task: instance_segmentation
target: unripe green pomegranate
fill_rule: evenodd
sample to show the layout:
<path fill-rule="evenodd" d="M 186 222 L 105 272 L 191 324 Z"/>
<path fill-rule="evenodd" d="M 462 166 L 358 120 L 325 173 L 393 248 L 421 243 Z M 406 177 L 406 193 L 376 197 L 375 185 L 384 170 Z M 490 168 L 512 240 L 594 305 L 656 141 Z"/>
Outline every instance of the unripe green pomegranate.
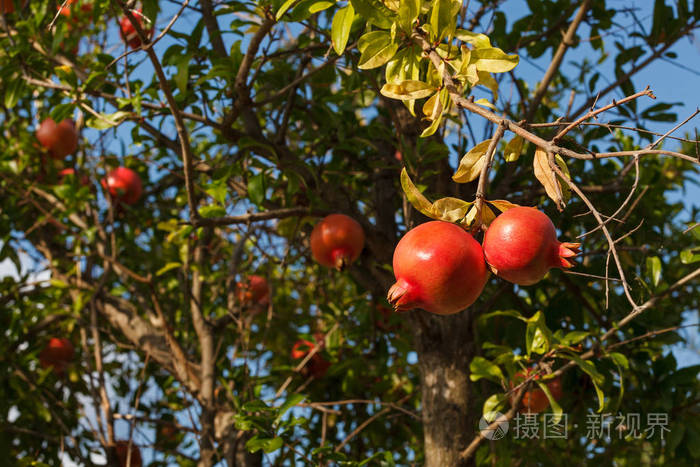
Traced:
<path fill-rule="evenodd" d="M 455 224 L 439 221 L 430 221 L 409 231 L 399 242 L 394 252 L 393 267 L 397 281 L 388 291 L 388 300 L 398 312 L 416 308 L 420 308 L 433 313 L 446 315 L 460 312 L 472 304 L 480 295 L 488 279 L 488 274 L 481 246 L 469 233 Z"/>
<path fill-rule="evenodd" d="M 558 241 L 554 225 L 546 215 L 535 208 L 520 206 L 506 210 L 492 222 L 485 234 L 483 242 L 483 250 L 487 262 L 494 273 L 505 280 L 521 285 L 531 285 L 540 281 L 551 268 L 569 268 L 574 265 L 567 259 L 579 254 L 580 243 L 563 243 Z"/>

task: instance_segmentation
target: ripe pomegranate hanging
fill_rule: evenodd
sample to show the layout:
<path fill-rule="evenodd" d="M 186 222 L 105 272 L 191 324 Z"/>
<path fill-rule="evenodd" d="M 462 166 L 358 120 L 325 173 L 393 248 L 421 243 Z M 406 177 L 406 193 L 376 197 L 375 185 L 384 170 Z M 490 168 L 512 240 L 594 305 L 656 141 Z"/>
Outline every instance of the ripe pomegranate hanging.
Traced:
<path fill-rule="evenodd" d="M 8 14 L 13 13 L 15 9 L 14 6 L 13 0 L 0 0 L 0 13 L 4 14 Z"/>
<path fill-rule="evenodd" d="M 60 338 L 52 337 L 49 341 L 39 355 L 39 361 L 42 368 L 47 368 L 52 367 L 56 374 L 62 375 L 66 368 L 72 360 L 74 356 L 74 348 L 71 342 L 66 338 Z"/>
<path fill-rule="evenodd" d="M 257 275 L 252 275 L 248 277 L 247 282 L 237 282 L 237 295 L 238 299 L 241 304 L 252 305 L 267 305 L 269 302 L 269 287 L 267 281 L 264 277 Z"/>
<path fill-rule="evenodd" d="M 121 39 L 133 49 L 141 47 L 142 43 L 134 26 L 128 17 L 124 15 L 119 22 Z M 141 9 L 131 11 L 134 17 L 138 22 L 139 26 L 145 34 L 147 40 L 150 40 L 154 31 L 153 25 L 152 27 L 150 20 L 144 16 Z"/>
<path fill-rule="evenodd" d="M 390 288 L 387 299 L 397 311 L 405 311 L 415 308 L 420 308 L 433 313 L 445 315 L 457 313 L 474 303 L 481 293 L 488 279 L 488 274 L 481 246 L 470 234 L 456 224 L 440 221 L 432 221 L 420 225 L 409 231 L 399 242 L 394 252 L 393 261 L 394 272 L 397 282 Z"/>
<path fill-rule="evenodd" d="M 309 360 L 301 370 L 301 374 L 306 377 L 310 375 L 317 379 L 323 377 L 330 366 L 330 363 L 317 351 Z M 307 340 L 297 340 L 294 345 L 291 352 L 291 357 L 296 360 L 300 360 L 306 357 L 314 347 L 314 343 Z M 323 344 L 319 343 L 319 347 Z"/>
<path fill-rule="evenodd" d="M 532 383 L 533 389 L 526 391 L 521 400 L 520 412 L 541 413 L 551 405 L 545 393 L 536 383 Z M 547 382 L 546 385 L 552 397 L 557 401 L 562 397 L 563 393 L 561 383 L 561 379 L 558 377 Z M 511 388 L 521 383 L 530 376 L 534 369 L 529 369 L 516 373 L 514 379 L 511 383 Z M 511 404 L 515 403 L 515 393 L 511 397 Z M 534 380 L 540 379 L 541 375 L 534 376 Z"/>
<path fill-rule="evenodd" d="M 331 214 L 318 223 L 312 231 L 310 240 L 313 258 L 321 265 L 342 270 L 358 258 L 364 246 L 365 234 L 359 223 L 350 217 L 342 214 Z"/>
<path fill-rule="evenodd" d="M 36 131 L 36 136 L 41 145 L 45 147 L 49 152 L 50 156 L 55 159 L 63 159 L 68 155 L 76 151 L 78 146 L 78 133 L 72 119 L 65 119 L 58 124 L 51 118 L 47 118 L 41 122 Z"/>
<path fill-rule="evenodd" d="M 509 209 L 497 217 L 490 225 L 484 236 L 483 249 L 486 260 L 493 272 L 501 278 L 519 285 L 531 285 L 539 282 L 552 267 L 569 268 L 574 265 L 567 259 L 579 254 L 580 243 L 562 243 L 558 241 L 554 225 L 546 215 L 535 208 L 519 206 Z"/>
<path fill-rule="evenodd" d="M 135 171 L 125 167 L 117 167 L 108 174 L 107 177 L 101 180 L 102 187 L 107 189 L 114 200 L 130 205 L 136 204 L 142 193 L 142 186 L 141 179 Z"/>

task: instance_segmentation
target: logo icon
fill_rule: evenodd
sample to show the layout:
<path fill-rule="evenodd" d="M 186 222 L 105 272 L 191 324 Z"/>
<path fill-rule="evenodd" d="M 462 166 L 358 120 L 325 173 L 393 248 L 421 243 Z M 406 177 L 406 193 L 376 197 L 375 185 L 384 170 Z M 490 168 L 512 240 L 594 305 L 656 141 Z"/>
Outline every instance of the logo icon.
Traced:
<path fill-rule="evenodd" d="M 497 411 L 490 411 L 483 415 L 479 422 L 479 428 L 485 439 L 492 440 L 499 440 L 505 437 L 509 428 L 509 423 L 505 415 Z M 494 428 L 490 426 L 495 422 Z"/>

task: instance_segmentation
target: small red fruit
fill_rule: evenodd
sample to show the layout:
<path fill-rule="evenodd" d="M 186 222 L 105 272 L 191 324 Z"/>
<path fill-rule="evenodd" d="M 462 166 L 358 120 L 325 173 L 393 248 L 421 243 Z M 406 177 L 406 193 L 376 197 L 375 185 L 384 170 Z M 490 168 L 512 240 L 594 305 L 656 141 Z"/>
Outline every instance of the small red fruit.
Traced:
<path fill-rule="evenodd" d="M 75 169 L 71 168 L 65 168 L 58 173 L 61 184 L 67 183 L 66 177 L 72 176 L 77 178 Z M 87 175 L 81 175 L 79 178 L 80 185 L 85 186 L 89 186 L 90 182 Z"/>
<path fill-rule="evenodd" d="M 0 0 L 0 13 L 4 14 L 8 14 L 13 13 L 15 9 L 14 7 L 13 0 Z"/>
<path fill-rule="evenodd" d="M 59 4 L 59 12 L 63 17 L 70 18 L 72 15 L 75 22 L 78 22 L 79 18 L 73 15 L 72 6 L 75 3 L 80 3 L 80 8 L 78 14 L 78 16 L 92 12 L 92 4 L 85 2 L 87 1 L 80 2 L 80 0 L 68 0 L 62 8 Z"/>
<path fill-rule="evenodd" d="M 238 290 L 238 299 L 242 304 L 259 305 L 265 305 L 269 304 L 269 287 L 267 281 L 264 277 L 257 275 L 250 275 L 247 282 L 248 283 L 238 282 L 237 286 Z"/>
<path fill-rule="evenodd" d="M 481 293 L 488 279 L 488 273 L 480 244 L 470 234 L 456 224 L 440 221 L 432 221 L 420 225 L 408 232 L 399 242 L 394 252 L 393 267 L 397 282 L 390 288 L 387 299 L 397 311 L 405 311 L 415 308 L 420 308 L 433 313 L 444 315 L 458 313 L 474 303 Z"/>
<path fill-rule="evenodd" d="M 400 150 L 396 150 L 394 157 L 398 162 L 402 162 L 403 160 L 403 156 L 401 151 Z"/>
<path fill-rule="evenodd" d="M 128 441 L 122 440 L 116 442 L 114 450 L 115 449 L 116 454 L 120 467 L 142 467 L 142 460 L 139 447 L 132 442 L 131 445 Z"/>
<path fill-rule="evenodd" d="M 306 376 L 310 375 L 317 379 L 323 377 L 330 366 L 330 363 L 317 351 L 309 360 L 301 371 L 302 375 Z M 307 340 L 298 340 L 294 345 L 291 352 L 291 357 L 296 360 L 304 359 L 311 351 L 314 348 L 315 344 Z"/>
<path fill-rule="evenodd" d="M 130 19 L 126 15 L 121 18 L 119 23 L 120 27 L 120 34 L 124 42 L 128 44 L 133 50 L 141 47 L 142 43 Z M 143 14 L 141 9 L 131 11 L 133 15 L 138 21 L 139 25 L 146 36 L 149 41 L 153 34 L 154 30 L 149 19 L 147 19 Z"/>
<path fill-rule="evenodd" d="M 331 214 L 326 217 L 315 226 L 311 234 L 311 246 L 313 258 L 320 264 L 327 267 L 334 267 L 340 271 L 358 258 L 364 246 L 365 237 L 364 232 L 360 224 L 350 217 L 342 214 Z"/>
<path fill-rule="evenodd" d="M 551 220 L 542 212 L 534 208 L 521 206 L 509 209 L 497 217 L 490 225 L 484 236 L 483 247 L 485 258 L 494 273 L 505 280 L 521 285 L 532 285 L 541 280 L 551 267 L 568 268 L 574 266 L 568 259 L 579 253 L 580 243 L 562 243 L 558 241 L 555 228 Z"/>
<path fill-rule="evenodd" d="M 521 400 L 520 412 L 523 413 L 525 412 L 538 413 L 542 412 L 548 408 L 550 403 L 544 391 L 535 383 L 533 383 L 534 389 L 526 391 Z M 546 385 L 553 398 L 558 401 L 563 396 L 563 391 L 561 385 L 561 379 L 558 377 L 547 382 Z M 511 384 L 511 387 L 514 387 L 522 382 L 530 376 L 534 369 L 530 369 L 516 373 L 514 380 Z M 511 403 L 514 403 L 515 393 L 511 397 Z M 540 379 L 541 375 L 534 376 L 534 380 Z"/>
<path fill-rule="evenodd" d="M 141 196 L 142 192 L 142 186 L 141 179 L 135 171 L 125 167 L 117 167 L 108 174 L 106 178 L 102 179 L 101 183 L 103 188 L 107 189 L 114 200 L 122 202 L 131 205 L 135 204 Z"/>
<path fill-rule="evenodd" d="M 42 146 L 48 150 L 52 158 L 57 159 L 63 159 L 68 155 L 76 151 L 78 146 L 78 133 L 72 119 L 65 119 L 57 125 L 52 118 L 46 118 L 39 126 L 36 131 L 36 136 Z"/>
<path fill-rule="evenodd" d="M 66 338 L 60 338 L 52 337 L 39 355 L 39 361 L 42 368 L 47 368 L 52 367 L 57 374 L 61 375 L 72 360 L 74 356 L 74 348 L 71 342 Z"/>

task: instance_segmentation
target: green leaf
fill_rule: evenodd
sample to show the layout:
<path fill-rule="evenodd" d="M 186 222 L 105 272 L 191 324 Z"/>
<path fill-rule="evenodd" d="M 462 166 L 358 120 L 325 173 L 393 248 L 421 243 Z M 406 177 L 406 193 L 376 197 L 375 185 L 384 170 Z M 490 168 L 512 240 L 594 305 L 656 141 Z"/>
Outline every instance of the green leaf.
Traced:
<path fill-rule="evenodd" d="M 470 364 L 470 381 L 477 381 L 482 378 L 485 378 L 497 383 L 504 379 L 503 373 L 499 367 L 483 357 L 477 356 L 476 355 Z"/>
<path fill-rule="evenodd" d="M 358 65 L 359 69 L 370 69 L 380 67 L 389 61 L 395 54 L 398 49 L 398 44 L 392 41 L 391 34 L 386 31 L 373 31 L 363 35 L 359 40 L 358 47 L 361 53 Z"/>
<path fill-rule="evenodd" d="M 279 412 L 275 420 L 275 423 L 278 423 L 288 410 L 289 410 L 303 401 L 306 397 L 306 396 L 296 393 L 291 394 L 279 408 Z"/>
<path fill-rule="evenodd" d="M 686 429 L 685 423 L 679 422 L 675 422 L 671 427 L 670 431 L 667 436 L 666 443 L 667 441 L 667 448 L 670 453 L 673 453 L 680 444 L 684 436 Z"/>
<path fill-rule="evenodd" d="M 455 30 L 457 17 L 461 4 L 461 0 L 433 0 L 432 4 L 432 8 L 430 16 L 430 29 L 432 42 L 440 42 L 442 38 L 451 36 Z"/>
<path fill-rule="evenodd" d="M 99 117 L 94 116 L 86 120 L 86 126 L 97 129 L 101 130 L 110 128 L 118 125 L 121 123 L 132 114 L 130 112 L 122 111 L 118 111 L 111 114 L 99 114 Z"/>
<path fill-rule="evenodd" d="M 400 0 L 398 12 L 398 23 L 401 30 L 410 33 L 412 29 L 413 24 L 418 17 L 421 9 L 421 0 Z"/>
<path fill-rule="evenodd" d="M 339 9 L 335 14 L 332 21 L 331 34 L 332 43 L 335 51 L 338 55 L 342 55 L 344 53 L 348 40 L 350 34 L 351 28 L 355 13 L 352 5 L 350 2 L 346 7 Z"/>
<path fill-rule="evenodd" d="M 629 369 L 629 364 L 628 360 L 626 356 L 620 353 L 614 352 L 611 353 L 607 355 L 616 363 L 614 364 L 618 365 L 620 367 L 625 369 Z"/>
<path fill-rule="evenodd" d="M 202 217 L 206 218 L 210 218 L 221 217 L 225 215 L 226 211 L 224 207 L 216 204 L 209 205 L 203 206 L 199 209 L 199 213 Z"/>
<path fill-rule="evenodd" d="M 402 100 L 411 100 L 425 98 L 435 93 L 436 89 L 432 86 L 421 81 L 411 80 L 406 80 L 397 84 L 385 83 L 380 92 L 383 95 L 390 98 Z"/>
<path fill-rule="evenodd" d="M 248 194 L 251 201 L 252 202 L 257 205 L 261 205 L 263 201 L 265 196 L 264 179 L 265 175 L 264 172 L 261 172 L 248 178 Z"/>
<path fill-rule="evenodd" d="M 565 358 L 573 360 L 579 367 L 583 371 L 591 377 L 599 402 L 599 407 L 597 411 L 600 414 L 603 410 L 605 401 L 604 394 L 600 388 L 604 382 L 604 378 L 597 370 L 594 364 L 590 361 L 581 359 L 578 355 L 566 352 L 562 352 L 560 355 Z"/>
<path fill-rule="evenodd" d="M 462 157 L 458 169 L 452 177 L 453 181 L 460 183 L 465 183 L 473 181 L 479 176 L 486 159 L 485 155 L 491 142 L 491 138 L 478 144 Z"/>
<path fill-rule="evenodd" d="M 5 90 L 4 99 L 4 104 L 6 108 L 11 109 L 15 106 L 24 92 L 24 84 L 22 79 L 16 79 L 7 85 Z"/>
<path fill-rule="evenodd" d="M 658 286 L 661 278 L 661 261 L 659 257 L 655 256 L 646 258 L 646 265 L 647 271 L 651 278 L 653 283 L 654 287 Z"/>
<path fill-rule="evenodd" d="M 387 29 L 391 28 L 396 14 L 388 8 L 379 0 L 350 0 L 356 12 L 370 23 L 380 28 Z"/>
<path fill-rule="evenodd" d="M 507 316 L 519 319 L 520 320 L 526 322 L 529 320 L 524 317 L 516 310 L 499 310 L 482 315 L 479 317 L 479 321 L 485 321 L 493 317 L 498 316 Z"/>
<path fill-rule="evenodd" d="M 561 407 L 551 393 L 548 386 L 547 381 L 534 380 L 539 387 L 545 394 L 550 404 L 551 409 L 554 415 L 552 419 L 552 424 L 558 424 L 561 420 L 563 412 Z"/>
<path fill-rule="evenodd" d="M 515 135 L 506 145 L 504 152 L 504 157 L 507 162 L 514 162 L 518 160 L 522 152 L 525 141 L 521 136 Z"/>
<path fill-rule="evenodd" d="M 164 267 L 160 269 L 156 272 L 156 276 L 160 276 L 166 273 L 171 270 L 178 268 L 182 266 L 182 263 L 178 262 L 168 262 Z"/>
<path fill-rule="evenodd" d="M 590 335 L 590 333 L 585 331 L 571 331 L 566 334 L 560 341 L 562 345 L 573 345 L 578 343 L 582 341 Z"/>
<path fill-rule="evenodd" d="M 526 332 L 526 345 L 528 356 L 532 353 L 543 354 L 547 352 L 551 347 L 552 337 L 552 333 L 547 327 L 545 322 L 543 313 L 539 311 L 528 320 Z"/>
<path fill-rule="evenodd" d="M 482 410 L 482 414 L 485 415 L 493 412 L 500 411 L 503 407 L 506 397 L 506 393 L 498 393 L 490 396 L 484 403 Z"/>
<path fill-rule="evenodd" d="M 491 47 L 493 48 L 482 48 L 471 50 L 471 58 L 470 62 L 476 65 L 477 70 L 498 73 L 502 73 L 510 71 L 519 63 L 519 56 L 514 54 L 511 55 L 507 54 L 500 49 Z"/>
<path fill-rule="evenodd" d="M 681 251 L 680 255 L 680 259 L 683 264 L 689 264 L 694 263 L 700 261 L 700 249 L 696 248 L 692 248 Z"/>

